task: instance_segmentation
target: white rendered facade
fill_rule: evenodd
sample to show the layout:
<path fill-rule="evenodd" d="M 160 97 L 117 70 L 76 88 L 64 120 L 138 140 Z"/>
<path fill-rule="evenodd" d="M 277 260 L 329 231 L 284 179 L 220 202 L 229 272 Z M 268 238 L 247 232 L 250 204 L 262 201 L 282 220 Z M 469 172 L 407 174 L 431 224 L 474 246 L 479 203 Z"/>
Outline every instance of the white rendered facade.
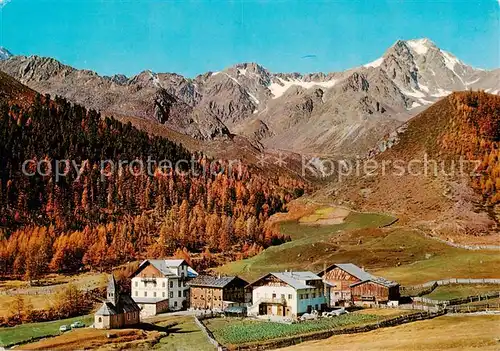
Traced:
<path fill-rule="evenodd" d="M 141 301 L 149 299 L 159 301 L 168 300 L 168 309 L 174 311 L 186 308 L 189 301 L 189 289 L 187 282 L 194 271 L 182 260 L 146 260 L 141 265 L 138 271 L 131 280 L 131 295 L 134 300 Z"/>

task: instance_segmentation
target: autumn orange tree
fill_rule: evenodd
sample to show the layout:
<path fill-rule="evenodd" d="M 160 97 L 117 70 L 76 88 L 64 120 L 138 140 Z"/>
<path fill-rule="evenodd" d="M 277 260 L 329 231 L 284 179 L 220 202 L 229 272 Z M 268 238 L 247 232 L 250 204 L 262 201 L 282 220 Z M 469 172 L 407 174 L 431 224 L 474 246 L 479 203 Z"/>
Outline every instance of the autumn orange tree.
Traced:
<path fill-rule="evenodd" d="M 191 153 L 184 148 L 164 138 L 153 136 L 112 118 L 103 118 L 96 112 L 57 98 L 52 102 L 47 98 L 38 97 L 29 109 L 22 110 L 9 105 L 0 106 L 0 226 L 2 230 L 0 241 L 0 274 L 21 276 L 34 283 L 46 272 L 75 272 L 81 269 L 107 271 L 117 265 L 137 259 L 184 255 L 201 254 L 207 250 L 213 253 L 224 252 L 228 258 L 241 254 L 248 256 L 268 246 L 281 243 L 288 239 L 266 225 L 268 218 L 276 212 L 285 211 L 287 203 L 307 190 L 307 184 L 300 179 L 281 175 L 264 175 L 247 165 L 230 169 L 228 160 L 213 161 L 201 152 Z M 179 173 L 153 165 L 151 173 L 144 172 L 136 174 L 126 167 L 112 172 L 108 164 L 102 173 L 101 160 L 141 160 L 145 162 L 149 157 L 158 160 L 168 159 L 174 162 L 181 159 L 192 160 L 193 172 Z M 55 169 L 57 160 L 66 159 L 75 161 L 81 169 L 79 176 L 74 170 L 59 178 L 52 174 L 44 175 L 37 173 L 32 163 L 27 170 L 35 173 L 32 177 L 21 173 L 23 161 L 28 160 L 44 161 L 43 171 L 50 166 Z M 220 172 L 215 173 L 203 171 L 209 165 Z"/>

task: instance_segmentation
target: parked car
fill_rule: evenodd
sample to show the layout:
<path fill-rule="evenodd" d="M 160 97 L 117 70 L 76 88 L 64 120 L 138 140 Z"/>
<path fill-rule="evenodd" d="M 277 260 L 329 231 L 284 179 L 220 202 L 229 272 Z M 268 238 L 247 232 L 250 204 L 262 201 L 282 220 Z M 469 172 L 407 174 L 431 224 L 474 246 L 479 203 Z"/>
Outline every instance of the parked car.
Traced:
<path fill-rule="evenodd" d="M 64 332 L 69 331 L 71 330 L 71 326 L 69 325 L 61 325 L 59 329 L 60 332 Z"/>
<path fill-rule="evenodd" d="M 71 324 L 71 328 L 81 328 L 85 327 L 85 324 L 80 321 L 76 321 Z"/>

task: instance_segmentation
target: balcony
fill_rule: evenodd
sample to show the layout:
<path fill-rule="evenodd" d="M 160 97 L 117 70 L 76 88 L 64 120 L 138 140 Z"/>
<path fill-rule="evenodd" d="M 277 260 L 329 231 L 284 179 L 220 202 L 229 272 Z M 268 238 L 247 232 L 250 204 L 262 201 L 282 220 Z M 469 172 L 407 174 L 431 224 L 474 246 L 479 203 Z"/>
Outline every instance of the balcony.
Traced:
<path fill-rule="evenodd" d="M 260 304 L 261 303 L 265 303 L 276 304 L 285 305 L 287 304 L 287 300 L 284 298 L 272 298 L 262 297 L 264 298 L 260 298 L 256 301 Z"/>
<path fill-rule="evenodd" d="M 140 280 L 145 284 L 151 283 L 155 285 L 157 284 L 157 282 L 156 278 L 151 278 L 145 277 Z"/>

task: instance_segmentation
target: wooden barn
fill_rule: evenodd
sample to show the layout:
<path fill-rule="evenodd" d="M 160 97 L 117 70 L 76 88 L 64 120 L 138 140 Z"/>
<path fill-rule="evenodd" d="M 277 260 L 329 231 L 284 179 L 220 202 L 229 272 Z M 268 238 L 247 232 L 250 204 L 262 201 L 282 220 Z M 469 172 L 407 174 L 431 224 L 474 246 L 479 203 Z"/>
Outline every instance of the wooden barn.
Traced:
<path fill-rule="evenodd" d="M 399 284 L 379 277 L 373 277 L 370 279 L 352 284 L 351 287 L 351 296 L 355 305 L 366 305 L 385 304 L 389 301 L 396 301 L 400 299 Z"/>
<path fill-rule="evenodd" d="M 325 296 L 327 296 L 328 302 L 328 306 L 331 307 L 349 304 L 351 303 L 351 285 L 363 281 L 374 278 L 373 276 L 366 272 L 361 268 L 351 263 L 341 263 L 337 264 L 333 264 L 317 274 L 322 278 L 326 289 Z"/>

